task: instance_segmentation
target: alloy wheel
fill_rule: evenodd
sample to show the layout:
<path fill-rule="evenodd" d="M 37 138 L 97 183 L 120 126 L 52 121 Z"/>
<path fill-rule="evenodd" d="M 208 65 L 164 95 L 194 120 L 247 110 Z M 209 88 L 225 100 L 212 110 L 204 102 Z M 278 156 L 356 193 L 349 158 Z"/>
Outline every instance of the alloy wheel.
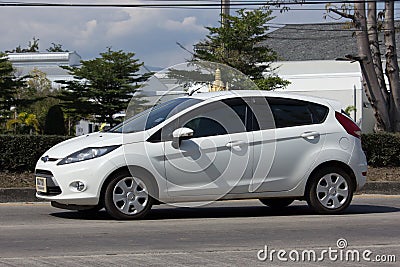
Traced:
<path fill-rule="evenodd" d="M 320 178 L 316 187 L 316 195 L 318 200 L 325 208 L 330 209 L 337 209 L 344 205 L 349 195 L 349 185 L 344 177 L 336 173 L 329 173 Z"/>
<path fill-rule="evenodd" d="M 145 183 L 139 178 L 130 177 L 126 177 L 117 182 L 114 187 L 113 192 L 113 202 L 116 208 L 122 213 L 126 215 L 134 215 L 139 213 L 143 211 L 148 203 L 149 199 L 149 193 Z"/>

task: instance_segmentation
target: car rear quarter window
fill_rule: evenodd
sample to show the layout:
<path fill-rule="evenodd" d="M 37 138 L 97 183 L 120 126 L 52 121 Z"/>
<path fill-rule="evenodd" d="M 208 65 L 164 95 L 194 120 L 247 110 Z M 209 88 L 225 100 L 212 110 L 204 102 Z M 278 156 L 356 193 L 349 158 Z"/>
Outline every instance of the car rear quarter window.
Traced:
<path fill-rule="evenodd" d="M 276 128 L 281 128 L 298 126 L 314 124 L 318 124 L 324 122 L 328 113 L 329 109 L 324 106 L 319 104 L 301 100 L 282 98 L 268 98 L 268 102 L 274 118 Z"/>

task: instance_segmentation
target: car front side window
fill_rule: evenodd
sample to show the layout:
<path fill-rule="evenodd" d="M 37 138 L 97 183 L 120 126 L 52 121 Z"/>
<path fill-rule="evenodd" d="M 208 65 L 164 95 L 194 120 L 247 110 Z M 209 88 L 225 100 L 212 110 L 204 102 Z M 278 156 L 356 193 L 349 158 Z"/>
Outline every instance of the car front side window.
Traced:
<path fill-rule="evenodd" d="M 199 137 L 213 136 L 243 132 L 247 131 L 246 127 L 248 107 L 246 103 L 241 98 L 234 98 L 213 102 L 185 114 L 179 119 L 179 127 L 186 127 L 194 130 L 194 138 Z"/>
<path fill-rule="evenodd" d="M 185 124 L 184 127 L 191 128 L 194 132 L 193 138 L 212 136 L 228 134 L 225 128 L 218 122 L 210 118 L 204 117 L 198 117 L 194 119 L 193 119 Z"/>

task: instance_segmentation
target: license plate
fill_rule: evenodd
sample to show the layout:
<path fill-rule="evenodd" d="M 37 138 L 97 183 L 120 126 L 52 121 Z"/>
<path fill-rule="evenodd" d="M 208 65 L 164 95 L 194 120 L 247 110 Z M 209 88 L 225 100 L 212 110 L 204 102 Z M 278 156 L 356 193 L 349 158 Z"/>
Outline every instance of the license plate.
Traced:
<path fill-rule="evenodd" d="M 36 191 L 38 192 L 42 192 L 46 193 L 47 191 L 47 189 L 46 178 L 40 177 L 36 177 Z"/>

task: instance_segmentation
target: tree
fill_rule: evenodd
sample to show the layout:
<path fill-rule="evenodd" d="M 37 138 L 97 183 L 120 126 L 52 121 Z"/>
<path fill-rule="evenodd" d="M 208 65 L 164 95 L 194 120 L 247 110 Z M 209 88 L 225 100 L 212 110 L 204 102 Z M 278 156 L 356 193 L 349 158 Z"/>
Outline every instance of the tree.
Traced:
<path fill-rule="evenodd" d="M 36 68 L 34 68 L 29 74 L 28 78 L 26 80 L 25 86 L 18 88 L 17 92 L 15 96 L 18 101 L 18 106 L 20 111 L 26 111 L 24 112 L 35 114 L 38 120 L 39 124 L 40 132 L 44 131 L 46 115 L 51 107 L 60 103 L 60 100 L 56 98 L 59 94 L 60 90 L 52 87 L 51 82 L 47 77 L 45 73 Z"/>
<path fill-rule="evenodd" d="M 286 86 L 288 82 L 276 76 L 271 75 L 265 79 L 263 73 L 270 69 L 270 63 L 277 60 L 277 54 L 265 45 L 264 41 L 268 39 L 268 26 L 265 24 L 274 18 L 270 16 L 272 12 L 267 6 L 250 11 L 243 9 L 236 11 L 236 16 L 226 15 L 222 14 L 222 21 L 225 22 L 218 27 L 206 27 L 209 33 L 204 40 L 195 45 L 194 56 L 194 60 L 198 59 L 208 61 L 222 63 L 234 68 L 249 76 L 261 89 L 272 89 Z"/>
<path fill-rule="evenodd" d="M 394 19 L 394 1 L 385 1 L 385 12 L 384 31 L 385 29 L 384 39 L 386 50 L 385 56 L 386 58 L 386 67 L 385 71 L 388 78 L 389 84 L 390 89 L 389 98 L 386 103 L 389 108 L 389 117 L 391 125 L 392 130 L 399 132 L 400 130 L 400 80 L 399 75 L 398 56 L 396 50 L 395 34 Z M 387 94 L 387 91 L 383 92 Z"/>
<path fill-rule="evenodd" d="M 351 20 L 356 30 L 356 36 L 358 51 L 358 55 L 345 55 L 349 59 L 358 61 L 360 65 L 366 90 L 367 97 L 368 97 L 374 110 L 375 117 L 377 121 L 376 131 L 400 131 L 400 85 L 399 70 L 396 49 L 394 19 L 394 1 L 385 1 L 385 9 L 382 13 L 383 22 L 384 40 L 386 51 L 385 56 L 386 60 L 385 73 L 389 82 L 389 89 L 385 84 L 383 76 L 383 66 L 380 58 L 382 54 L 379 49 L 378 32 L 377 28 L 376 1 L 368 1 L 368 17 L 366 10 L 366 1 L 362 0 L 354 1 L 354 8 L 349 9 L 347 5 L 343 6 L 341 9 L 329 7 L 328 11 L 333 12 Z"/>
<path fill-rule="evenodd" d="M 48 52 L 68 52 L 68 50 L 65 50 L 63 49 L 61 44 L 52 43 L 52 46 L 45 50 Z"/>
<path fill-rule="evenodd" d="M 149 76 L 138 74 L 138 72 L 143 63 L 138 63 L 139 59 L 134 59 L 135 54 L 130 52 L 128 53 L 121 51 L 114 51 L 110 48 L 105 52 L 100 54 L 100 57 L 92 60 L 81 61 L 82 64 L 80 68 L 74 67 L 62 67 L 68 70 L 75 80 L 71 81 L 59 81 L 66 86 L 60 97 L 61 101 L 61 105 L 69 115 L 77 119 L 88 116 L 92 116 L 92 119 L 102 122 L 106 122 L 112 125 L 116 123 L 112 116 L 117 113 L 126 109 L 130 101 L 135 90 L 140 86 L 137 84 L 143 81 Z"/>
<path fill-rule="evenodd" d="M 36 39 L 34 36 L 32 40 L 33 41 L 29 41 L 27 48 L 21 48 L 21 45 L 17 46 L 15 49 L 6 51 L 6 53 L 28 53 L 39 52 L 39 39 Z"/>
<path fill-rule="evenodd" d="M 54 105 L 56 106 L 53 106 L 49 109 L 46 117 L 44 130 L 44 134 L 51 135 L 65 135 L 66 131 L 64 121 L 64 114 L 60 106 L 58 105 Z"/>
<path fill-rule="evenodd" d="M 6 118 L 10 115 L 10 108 L 14 105 L 16 105 L 15 97 L 14 95 L 17 89 L 23 85 L 23 81 L 22 78 L 17 78 L 14 73 L 15 71 L 11 63 L 6 55 L 0 52 L 0 122 L 4 122 Z"/>
<path fill-rule="evenodd" d="M 29 114 L 25 112 L 21 112 L 16 118 L 8 120 L 6 124 L 7 130 L 11 130 L 14 126 L 17 134 L 28 134 L 37 133 L 39 130 L 39 123 L 37 120 L 36 115 L 32 114 Z"/>

